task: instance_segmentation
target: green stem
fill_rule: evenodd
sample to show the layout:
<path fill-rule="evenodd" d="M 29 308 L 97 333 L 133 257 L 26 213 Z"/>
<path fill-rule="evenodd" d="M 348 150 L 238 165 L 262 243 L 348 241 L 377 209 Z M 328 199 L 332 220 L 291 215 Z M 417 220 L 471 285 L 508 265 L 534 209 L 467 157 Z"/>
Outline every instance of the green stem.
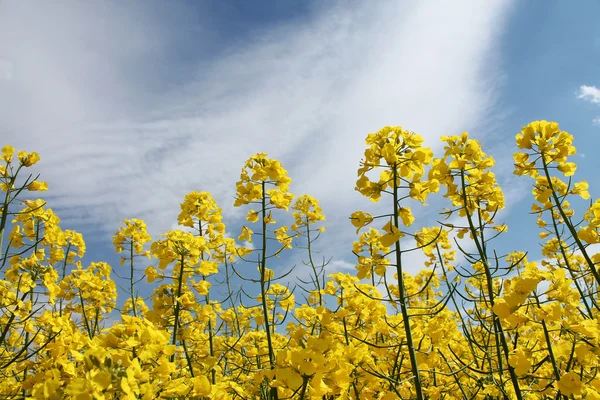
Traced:
<path fill-rule="evenodd" d="M 562 241 L 560 238 L 557 221 L 553 212 L 550 213 L 553 225 L 555 235 L 558 240 L 558 244 L 560 251 L 562 257 L 565 263 L 566 268 L 568 271 L 580 295 L 582 301 L 586 309 L 588 314 L 588 318 L 593 318 L 592 311 L 586 299 L 590 295 L 586 296 L 582 288 L 581 287 L 577 277 L 575 275 L 574 270 L 571 266 L 569 259 Z"/>
<path fill-rule="evenodd" d="M 71 246 L 71 242 L 69 242 L 66 249 L 65 258 L 63 263 L 61 281 L 65 279 L 66 273 L 66 268 L 68 260 L 68 255 L 70 251 Z M 62 316 L 63 310 L 63 298 L 62 296 L 59 300 L 59 316 Z"/>
<path fill-rule="evenodd" d="M 208 323 L 209 345 L 209 350 L 211 357 L 214 357 L 214 345 L 213 332 L 212 321 L 209 317 Z M 213 367 L 211 370 L 211 382 L 214 386 L 216 383 L 216 372 Z M 198 222 L 198 227 L 199 235 L 201 236 L 203 235 L 202 228 L 202 222 L 200 219 Z M 211 305 L 210 304 L 210 300 L 208 292 L 205 296 L 205 301 L 207 306 Z M 204 253 L 201 254 L 201 259 L 204 260 Z M 207 280 L 205 276 L 202 276 L 203 280 Z M 191 363 L 190 368 L 191 370 Z"/>
<path fill-rule="evenodd" d="M 262 250 L 260 268 L 260 284 L 263 316 L 265 327 L 265 332 L 267 337 L 269 361 L 271 369 L 275 370 L 275 358 L 269 323 L 269 319 L 267 303 L 266 284 L 266 254 L 267 248 L 266 205 L 265 182 L 261 182 L 262 188 L 262 197 L 261 201 L 262 211 Z M 277 388 L 271 387 L 270 392 L 271 398 L 274 400 L 278 400 Z"/>
<path fill-rule="evenodd" d="M 311 242 L 310 231 L 308 216 L 306 216 L 305 224 L 307 231 L 307 248 L 309 259 L 310 264 L 315 275 L 315 280 L 317 287 L 319 298 L 319 306 L 322 306 L 322 299 L 321 288 L 319 280 L 319 276 L 316 269 L 313 259 L 312 254 Z"/>
<path fill-rule="evenodd" d="M 489 294 L 490 308 L 493 308 L 494 304 L 493 280 L 489 266 L 487 255 L 478 239 L 477 230 L 474 225 L 472 218 L 471 212 L 469 211 L 466 190 L 465 175 L 464 170 L 461 170 L 462 199 L 465 209 L 465 213 L 469 224 L 469 228 L 471 232 L 483 265 L 486 278 L 487 288 Z M 505 354 L 509 374 L 518 400 L 522 400 L 522 396 L 516 373 L 514 369 L 508 362 L 509 351 L 502 325 L 499 318 L 496 314 L 492 313 L 493 325 L 495 330 L 497 354 L 500 371 L 502 375 L 502 361 L 500 345 Z M 501 343 L 498 347 L 498 341 Z"/>
<path fill-rule="evenodd" d="M 136 305 L 136 301 L 134 289 L 134 263 L 133 244 L 133 240 L 131 240 L 130 245 L 130 291 L 132 304 L 132 308 L 133 316 L 137 317 Z"/>
<path fill-rule="evenodd" d="M 90 338 L 91 339 L 93 338 L 93 334 L 86 315 L 85 307 L 82 296 L 80 288 L 78 292 L 82 311 L 82 317 L 87 331 Z"/>
<path fill-rule="evenodd" d="M 12 191 L 12 187 L 16 181 L 19 172 L 24 165 L 20 164 L 15 173 L 11 178 L 7 184 L 7 188 L 3 205 L 2 206 L 2 214 L 0 218 L 0 252 L 2 252 L 3 240 L 4 232 L 8 215 L 8 208 L 10 200 L 10 195 Z M 6 254 L 1 254 L 3 262 L 0 268 L 1 270 L 5 264 L 8 253 L 8 247 L 7 245 Z M 8 162 L 6 166 L 8 172 Z M 17 196 L 20 191 L 23 190 L 22 189 L 17 192 Z"/>
<path fill-rule="evenodd" d="M 180 274 L 178 278 L 178 285 L 177 292 L 175 298 L 174 323 L 173 334 L 171 344 L 176 346 L 177 340 L 177 334 L 179 322 L 180 304 L 179 298 L 181 294 L 183 282 L 184 270 L 184 263 L 185 259 L 184 255 L 181 255 L 180 266 Z M 170 356 L 170 362 L 174 362 L 175 354 Z"/>
<path fill-rule="evenodd" d="M 403 275 L 401 254 L 400 239 L 395 242 L 395 252 L 397 275 L 399 294 L 399 300 L 407 342 L 413 377 L 417 400 L 425 400 L 417 361 L 416 352 L 413 341 L 412 331 L 410 325 L 409 316 L 406 299 Z M 393 209 L 394 213 L 393 218 L 395 228 L 399 230 L 398 182 L 398 177 L 397 164 L 393 165 L 393 180 L 394 184 L 393 191 Z"/>
<path fill-rule="evenodd" d="M 572 236 L 588 265 L 598 285 L 600 285 L 600 275 L 598 271 L 595 267 L 595 263 L 591 259 L 587 253 L 586 248 L 580 240 L 574 227 L 562 208 L 561 203 L 552 184 L 550 175 L 548 170 L 548 166 L 545 159 L 543 152 L 542 154 L 542 159 L 544 172 L 547 180 L 549 189 L 551 190 L 553 199 L 556 206 L 564 222 Z"/>

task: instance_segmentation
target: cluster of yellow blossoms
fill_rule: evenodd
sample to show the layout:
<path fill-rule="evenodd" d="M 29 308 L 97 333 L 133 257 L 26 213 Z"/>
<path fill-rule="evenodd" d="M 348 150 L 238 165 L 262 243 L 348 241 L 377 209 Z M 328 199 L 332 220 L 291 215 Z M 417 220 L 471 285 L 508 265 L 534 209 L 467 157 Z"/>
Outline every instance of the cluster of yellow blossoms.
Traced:
<path fill-rule="evenodd" d="M 47 190 L 47 183 L 21 175 L 40 159 L 37 153 L 16 152 L 11 146 L 4 146 L 0 160 L 0 187 L 4 198 L 0 206 L 0 398 L 13 399 L 342 399 L 600 399 L 600 254 L 590 246 L 600 243 L 600 198 L 590 202 L 579 217 L 571 203 L 591 199 L 587 182 L 571 182 L 576 166 L 568 157 L 576 153 L 572 137 L 554 122 L 536 121 L 524 127 L 516 137 L 515 174 L 533 178 L 533 211 L 540 229 L 542 260 L 533 263 L 521 250 L 499 257 L 491 243 L 508 228 L 495 222 L 505 198 L 492 170 L 495 162 L 470 135 L 443 137 L 444 155 L 437 159 L 419 135 L 399 127 L 386 127 L 367 136 L 365 156 L 358 170 L 356 190 L 376 203 L 390 198 L 389 207 L 381 216 L 358 210 L 349 217 L 359 236 L 351 248 L 356 258 L 356 274 L 327 271 L 328 261 L 318 262 L 314 245 L 324 230 L 325 217 L 317 199 L 305 194 L 296 198 L 289 190 L 291 180 L 280 162 L 262 153 L 252 156 L 242 168 L 234 205 L 250 207 L 237 241 L 227 236 L 221 209 L 208 192 L 190 192 L 182 200 L 177 229 L 152 239 L 143 220 L 126 219 L 112 238 L 121 266 L 114 271 L 106 262 L 81 263 L 87 248 L 81 234 L 60 228 L 60 220 L 43 200 L 32 198 L 30 192 Z M 442 189 L 450 205 L 440 214 L 454 221 L 409 231 L 415 220 L 411 209 Z M 304 270 L 282 271 L 276 259 L 292 248 L 304 252 Z M 419 251 L 424 260 L 421 271 L 412 276 L 405 271 L 409 252 Z M 296 286 L 286 285 L 293 272 L 298 276 Z M 292 222 L 277 226 L 277 219 Z M 127 298 L 118 302 L 118 292 Z"/>

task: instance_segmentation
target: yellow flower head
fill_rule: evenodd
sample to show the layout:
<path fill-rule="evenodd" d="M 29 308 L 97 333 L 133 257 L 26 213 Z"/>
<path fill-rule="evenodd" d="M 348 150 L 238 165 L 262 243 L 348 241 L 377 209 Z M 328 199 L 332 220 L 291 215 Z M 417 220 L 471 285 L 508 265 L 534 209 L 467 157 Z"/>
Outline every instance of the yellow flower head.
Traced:
<path fill-rule="evenodd" d="M 21 164 L 26 167 L 29 167 L 37 163 L 40 159 L 40 158 L 37 152 L 28 153 L 24 151 L 20 151 L 18 154 L 18 158 Z"/>
<path fill-rule="evenodd" d="M 222 209 L 217 204 L 213 197 L 207 192 L 199 192 L 195 191 L 185 195 L 183 202 L 181 204 L 181 211 L 178 217 L 178 223 L 183 226 L 200 229 L 202 234 L 213 232 L 213 238 L 217 233 L 222 235 L 225 231 L 225 226 L 222 222 Z"/>
<path fill-rule="evenodd" d="M 570 371 L 563 375 L 558 382 L 558 387 L 561 393 L 566 396 L 576 395 L 580 395 L 583 388 L 583 384 L 578 374 L 573 371 Z"/>
<path fill-rule="evenodd" d="M 355 190 L 374 201 L 378 201 L 383 190 L 400 186 L 401 178 L 413 182 L 419 182 L 424 173 L 424 167 L 432 162 L 433 154 L 429 148 L 422 147 L 423 140 L 421 136 L 397 126 L 387 126 L 374 133 L 370 133 L 366 139 L 367 149 L 364 153 L 365 157 L 358 171 L 358 178 Z M 381 174 L 379 181 L 371 181 L 366 174 L 373 169 L 382 166 L 387 166 L 386 170 Z M 428 191 L 424 191 L 419 194 L 423 196 Z M 393 181 L 396 175 L 396 182 Z"/>
<path fill-rule="evenodd" d="M 11 145 L 7 145 L 2 148 L 2 158 L 5 162 L 9 163 L 11 162 L 15 151 L 14 147 L 10 146 Z"/>
<path fill-rule="evenodd" d="M 358 234 L 359 230 L 363 227 L 369 225 L 373 220 L 373 218 L 371 214 L 362 212 L 363 211 L 357 211 L 353 213 L 352 213 L 350 218 L 351 220 L 352 226 L 353 224 L 357 228 L 356 233 Z"/>

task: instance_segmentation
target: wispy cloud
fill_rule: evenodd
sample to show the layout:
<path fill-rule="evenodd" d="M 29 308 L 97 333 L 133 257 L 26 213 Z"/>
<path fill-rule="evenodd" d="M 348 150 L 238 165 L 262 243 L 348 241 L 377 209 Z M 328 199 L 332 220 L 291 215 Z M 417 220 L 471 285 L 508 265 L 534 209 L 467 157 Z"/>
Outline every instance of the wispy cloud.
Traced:
<path fill-rule="evenodd" d="M 190 19 L 190 11 L 179 3 L 168 10 L 121 3 L 6 3 L 0 16 L 0 57 L 12 66 L 10 79 L 0 80 L 0 125 L 3 141 L 41 154 L 43 173 L 51 188 L 46 197 L 65 222 L 113 233 L 123 218 L 144 218 L 154 234 L 170 228 L 177 215 L 179 202 L 190 190 L 210 190 L 231 220 L 241 214 L 232 208 L 235 184 L 243 163 L 252 153 L 264 151 L 281 160 L 294 180 L 292 189 L 299 194 L 308 192 L 320 200 L 328 219 L 327 249 L 333 257 L 348 253 L 353 234 L 348 219 L 349 213 L 370 204 L 353 191 L 366 134 L 386 125 L 402 125 L 421 134 L 435 147 L 440 134 L 453 134 L 476 128 L 488 117 L 496 95 L 497 65 L 491 50 L 501 31 L 511 3 L 503 1 L 481 2 L 344 2 L 316 5 L 308 18 L 255 32 L 255 37 L 219 52 L 208 52 L 215 35 Z M 196 39 L 190 47 L 178 45 L 181 38 L 193 34 Z M 197 53 L 181 62 L 181 53 Z"/>
<path fill-rule="evenodd" d="M 586 100 L 596 104 L 600 103 L 600 89 L 594 86 L 590 86 L 582 85 L 579 89 L 578 98 Z"/>
<path fill-rule="evenodd" d="M 600 104 L 600 89 L 594 86 L 581 85 L 577 97 L 584 100 L 592 103 L 593 104 Z M 592 123 L 595 125 L 600 126 L 600 116 L 593 117 Z"/>

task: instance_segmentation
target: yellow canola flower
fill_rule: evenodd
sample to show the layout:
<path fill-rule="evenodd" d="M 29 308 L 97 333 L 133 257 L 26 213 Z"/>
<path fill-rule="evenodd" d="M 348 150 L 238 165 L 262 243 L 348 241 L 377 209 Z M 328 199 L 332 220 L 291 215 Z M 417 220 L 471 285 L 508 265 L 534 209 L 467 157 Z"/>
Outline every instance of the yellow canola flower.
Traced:
<path fill-rule="evenodd" d="M 402 232 L 392 224 L 392 221 L 389 221 L 382 229 L 387 233 L 380 237 L 380 242 L 382 246 L 386 247 L 390 247 L 397 242 L 400 238 L 404 236 Z"/>
<path fill-rule="evenodd" d="M 415 219 L 412 213 L 410 208 L 406 207 L 400 207 L 399 210 L 399 215 L 404 225 L 408 227 L 409 226 L 415 221 Z"/>
<path fill-rule="evenodd" d="M 46 182 L 34 181 L 33 181 L 27 187 L 29 191 L 45 191 L 48 189 L 48 185 Z"/>
<path fill-rule="evenodd" d="M 373 217 L 371 214 L 360 211 L 355 211 L 357 212 L 352 213 L 350 218 L 351 220 L 352 226 L 353 224 L 357 228 L 356 233 L 358 234 L 359 230 L 363 227 L 364 227 L 368 225 L 373 221 Z"/>
<path fill-rule="evenodd" d="M 277 241 L 283 245 L 283 248 L 287 248 L 291 249 L 292 248 L 292 244 L 293 236 L 288 235 L 288 226 L 281 226 L 281 227 L 274 230 L 274 234 Z"/>
<path fill-rule="evenodd" d="M 369 228 L 369 230 L 361 234 L 357 242 L 353 242 L 353 253 L 358 256 L 358 263 L 355 267 L 357 270 L 357 277 L 360 279 L 371 277 L 372 272 L 379 276 L 384 276 L 386 269 L 390 262 L 391 261 L 383 256 L 389 252 L 389 248 L 382 245 L 380 239 L 382 235 L 375 228 Z"/>
<path fill-rule="evenodd" d="M 155 282 L 154 281 L 158 278 L 162 278 L 163 276 L 162 274 L 158 273 L 158 271 L 152 266 L 150 266 L 146 268 L 145 273 L 149 283 Z"/>
<path fill-rule="evenodd" d="M 409 185 L 414 185 L 413 193 L 414 198 L 424 201 L 429 191 L 435 191 L 438 186 L 421 184 L 421 179 L 424 174 L 424 167 L 432 162 L 433 154 L 431 150 L 422 146 L 423 140 L 421 136 L 397 126 L 387 126 L 374 133 L 368 134 L 365 142 L 368 147 L 364 153 L 364 161 L 358 171 L 358 178 L 355 189 L 374 202 L 380 201 L 381 193 L 388 188 L 401 187 L 401 179 L 409 181 Z M 386 169 L 380 174 L 380 181 L 371 181 L 367 175 L 369 171 L 380 166 Z M 394 176 L 397 177 L 394 183 Z"/>
<path fill-rule="evenodd" d="M 485 153 L 477 140 L 469 138 L 468 132 L 464 132 L 461 136 L 443 136 L 442 140 L 445 144 L 444 158 L 434 160 L 429 175 L 430 180 L 435 179 L 446 187 L 445 197 L 449 198 L 457 210 L 445 213 L 447 217 L 457 212 L 460 217 L 466 216 L 467 212 L 472 215 L 478 213 L 483 221 L 491 224 L 491 217 L 504 208 L 505 204 L 503 192 L 498 184 L 494 173 L 489 169 L 495 165 L 494 159 Z"/>
<path fill-rule="evenodd" d="M 581 228 L 577 233 L 578 238 L 584 241 L 589 244 L 593 244 L 600 243 L 600 235 L 597 230 L 589 226 L 588 226 Z"/>
<path fill-rule="evenodd" d="M 245 226 L 242 226 L 242 233 L 238 236 L 238 240 L 243 241 L 247 241 L 250 243 L 252 243 L 252 236 L 254 232 L 249 228 Z"/>
<path fill-rule="evenodd" d="M 564 162 L 566 163 L 559 164 L 557 167 L 558 170 L 564 173 L 565 176 L 573 176 L 577 168 L 577 165 L 573 162 Z"/>
<path fill-rule="evenodd" d="M 135 218 L 133 219 L 127 219 L 123 221 L 123 225 L 119 229 L 113 236 L 113 245 L 117 253 L 121 253 L 125 250 L 127 245 L 127 249 L 128 251 L 131 245 L 135 254 L 142 254 L 144 251 L 144 244 L 149 242 L 153 239 L 151 237 L 147 232 L 147 228 L 144 221 Z"/>
<path fill-rule="evenodd" d="M 208 233 L 210 237 L 214 239 L 225 232 L 225 226 L 222 222 L 222 209 L 217 204 L 215 200 L 210 193 L 194 191 L 185 195 L 183 201 L 180 206 L 182 210 L 178 216 L 178 222 L 180 225 L 200 230 L 202 234 Z"/>
<path fill-rule="evenodd" d="M 249 210 L 247 215 L 246 220 L 249 222 L 254 223 L 258 221 L 259 212 L 258 212 L 254 210 Z"/>
<path fill-rule="evenodd" d="M 581 395 L 583 388 L 583 384 L 580 378 L 576 372 L 570 371 L 563 375 L 558 382 L 558 388 L 563 395 L 567 396 L 576 395 Z"/>
<path fill-rule="evenodd" d="M 208 261 L 204 260 L 199 263 L 198 272 L 203 275 L 206 276 L 212 275 L 218 273 L 218 263 L 214 261 Z"/>
<path fill-rule="evenodd" d="M 28 153 L 24 151 L 20 151 L 17 156 L 21 164 L 26 167 L 29 167 L 37 163 L 40 159 L 40 158 L 37 152 Z"/>
<path fill-rule="evenodd" d="M 496 299 L 493 308 L 492 306 L 492 311 L 501 319 L 505 319 L 509 317 L 512 313 L 510 305 L 504 299 L 500 298 L 499 298 L 497 299 Z"/>
<path fill-rule="evenodd" d="M 151 251 L 153 256 L 159 259 L 158 269 L 164 270 L 171 262 L 183 260 L 186 264 L 193 265 L 197 263 L 202 253 L 208 251 L 206 240 L 202 235 L 197 237 L 190 233 L 177 230 L 172 230 L 163 235 L 163 239 L 156 241 L 151 244 Z"/>
<path fill-rule="evenodd" d="M 236 207 L 262 199 L 263 195 L 263 188 L 267 183 L 275 185 L 276 189 L 270 189 L 267 193 L 270 197 L 270 202 L 278 208 L 287 209 L 293 199 L 293 195 L 288 191 L 291 180 L 288 176 L 286 171 L 278 160 L 268 158 L 266 153 L 259 153 L 254 155 L 247 160 L 242 169 L 240 180 L 236 184 L 237 193 L 234 205 Z"/>
<path fill-rule="evenodd" d="M 194 289 L 195 288 L 199 295 L 207 295 L 211 286 L 211 283 L 207 281 L 203 280 L 202 280 L 193 285 Z"/>
<path fill-rule="evenodd" d="M 544 121 L 534 121 L 522 128 L 520 133 L 516 135 L 516 142 L 518 147 L 522 149 L 531 150 L 531 155 L 541 155 L 541 162 L 546 165 L 555 164 L 558 170 L 562 172 L 566 176 L 571 176 L 575 172 L 576 164 L 572 162 L 567 162 L 567 158 L 572 155 L 576 154 L 576 148 L 572 145 L 573 141 L 573 136 L 566 132 L 559 129 L 559 123 Z M 528 175 L 535 179 L 539 174 L 538 170 L 535 167 L 535 161 L 528 162 L 530 153 L 522 153 L 520 152 L 515 154 L 515 169 L 514 173 L 518 175 Z"/>
<path fill-rule="evenodd" d="M 574 184 L 573 187 L 569 193 L 572 194 L 579 195 L 582 199 L 586 200 L 590 198 L 590 195 L 588 191 L 589 187 L 589 185 L 587 181 L 581 181 Z"/>
<path fill-rule="evenodd" d="M 290 193 L 277 188 L 278 189 L 270 189 L 266 192 L 269 196 L 269 202 L 277 207 L 277 208 L 286 210 L 287 211 L 294 197 L 294 195 Z"/>
<path fill-rule="evenodd" d="M 298 232 L 301 226 L 307 229 L 310 229 L 310 225 L 316 224 L 320 221 L 324 221 L 325 217 L 317 199 L 308 195 L 302 195 L 297 198 L 292 208 L 294 210 L 293 215 L 295 223 L 292 226 L 292 231 Z M 326 228 L 321 227 L 316 230 L 323 232 Z"/>
<path fill-rule="evenodd" d="M 12 159 L 15 152 L 15 148 L 9 145 L 7 145 L 2 148 L 2 158 L 5 162 L 9 163 L 13 160 Z"/>
<path fill-rule="evenodd" d="M 528 373 L 532 365 L 531 356 L 522 348 L 518 348 L 509 356 L 508 360 L 509 364 L 514 368 L 515 368 L 515 372 L 518 376 L 522 376 Z"/>

